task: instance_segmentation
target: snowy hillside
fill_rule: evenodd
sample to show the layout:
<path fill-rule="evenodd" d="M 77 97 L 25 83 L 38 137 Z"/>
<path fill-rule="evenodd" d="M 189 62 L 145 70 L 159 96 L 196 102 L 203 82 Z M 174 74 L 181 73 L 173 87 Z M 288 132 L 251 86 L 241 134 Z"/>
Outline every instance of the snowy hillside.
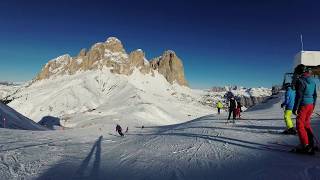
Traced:
<path fill-rule="evenodd" d="M 126 123 L 133 122 L 140 126 L 144 124 L 161 125 L 177 123 L 196 118 L 216 111 L 211 108 L 203 105 L 199 102 L 204 92 L 190 89 L 190 88 L 175 84 L 171 84 L 161 75 L 157 73 L 144 75 L 138 70 L 129 76 L 111 73 L 107 67 L 106 69 L 89 71 L 79 72 L 73 75 L 58 76 L 53 78 L 35 82 L 30 86 L 15 94 L 17 98 L 9 104 L 12 107 L 21 113 L 37 122 L 41 120 L 42 117 L 49 116 L 60 118 L 63 125 L 70 127 L 84 127 L 94 125 L 100 126 L 102 124 L 113 124 L 121 121 Z"/>
<path fill-rule="evenodd" d="M 204 94 L 206 94 L 202 97 L 202 101 L 204 104 L 211 105 L 215 104 L 219 101 L 224 102 L 225 106 L 227 105 L 226 98 L 227 98 L 229 93 L 233 94 L 237 99 L 240 99 L 242 105 L 248 108 L 249 107 L 260 103 L 267 98 L 272 95 L 272 93 L 271 89 L 267 88 L 260 87 L 258 88 L 252 88 L 236 87 L 238 88 L 232 87 L 227 87 L 229 86 L 221 88 L 222 87 L 216 87 L 212 89 L 206 90 L 204 90 Z"/>
<path fill-rule="evenodd" d="M 4 128 L 15 129 L 34 130 L 44 130 L 46 129 L 41 126 L 40 126 L 31 120 L 25 117 L 8 106 L 0 102 L 0 127 Z"/>
<path fill-rule="evenodd" d="M 116 135 L 113 127 L 102 126 L 60 131 L 31 132 L 0 129 L 0 159 L 0 179 L 58 179 L 62 180 L 77 179 L 99 180 L 106 179 L 122 179 L 183 180 L 240 179 L 253 180 L 257 179 L 292 180 L 311 180 L 320 178 L 319 154 L 314 156 L 294 154 L 287 151 L 299 142 L 297 136 L 279 134 L 285 127 L 282 117 L 283 113 L 280 107 L 280 97 L 275 97 L 267 102 L 259 105 L 248 112 L 243 113 L 243 120 L 239 120 L 234 124 L 226 124 L 226 114 L 216 115 L 207 115 L 187 122 L 166 126 L 146 126 L 143 130 L 139 127 L 129 126 L 129 131 L 124 138 Z M 315 135 L 320 136 L 319 116 L 314 116 L 312 122 Z"/>
<path fill-rule="evenodd" d="M 0 84 L 0 99 L 2 99 L 6 97 L 14 92 L 18 89 L 19 89 L 20 85 L 14 85 Z"/>

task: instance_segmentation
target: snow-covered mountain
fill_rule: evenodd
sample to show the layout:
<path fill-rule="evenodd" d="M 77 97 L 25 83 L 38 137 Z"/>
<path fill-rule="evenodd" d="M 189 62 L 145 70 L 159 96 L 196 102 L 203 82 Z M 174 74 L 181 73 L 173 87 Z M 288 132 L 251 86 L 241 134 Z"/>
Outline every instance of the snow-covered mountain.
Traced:
<path fill-rule="evenodd" d="M 155 58 L 149 62 L 145 57 L 144 52 L 139 49 L 128 54 L 119 39 L 112 37 L 103 43 L 97 43 L 92 46 L 89 51 L 82 49 L 78 56 L 74 57 L 67 55 L 60 56 L 48 62 L 34 79 L 32 82 L 24 85 L 10 97 L 14 99 L 9 105 L 24 115 L 37 122 L 48 116 L 60 120 L 62 125 L 70 127 L 81 127 L 107 125 L 105 124 L 113 125 L 120 122 L 124 124 L 136 125 L 138 126 L 147 124 L 152 125 L 165 125 L 183 122 L 212 113 L 215 113 L 216 109 L 203 102 L 212 101 L 224 98 L 225 94 L 191 89 L 187 85 L 184 75 L 183 64 L 173 50 L 165 51 L 162 56 Z M 234 94 L 243 96 L 262 95 L 269 95 L 266 89 L 249 89 L 241 88 L 232 90 Z"/>
<path fill-rule="evenodd" d="M 65 126 L 86 126 L 96 122 L 87 119 L 99 119 L 99 124 L 104 124 L 108 121 L 114 123 L 119 120 L 132 121 L 140 122 L 139 124 L 147 123 L 152 124 L 168 124 L 180 122 L 213 112 L 208 106 L 201 105 L 199 101 L 203 92 L 190 89 L 190 88 L 176 84 L 170 84 L 160 73 L 148 74 L 144 75 L 139 70 L 135 70 L 130 76 L 122 75 L 111 73 L 109 68 L 75 73 L 74 75 L 69 75 L 59 76 L 49 79 L 39 81 L 35 81 L 32 85 L 18 92 L 15 96 L 19 97 L 10 103 L 9 105 L 33 120 L 38 121 L 43 117 L 48 115 L 61 118 L 63 120 L 68 120 Z"/>
<path fill-rule="evenodd" d="M 247 108 L 258 104 L 262 102 L 272 95 L 272 90 L 268 88 L 258 87 L 260 88 L 255 88 L 235 87 L 228 86 L 224 87 L 214 87 L 211 89 L 205 90 L 206 94 L 206 95 L 203 96 L 202 102 L 205 104 L 211 105 L 216 103 L 217 101 L 221 101 L 225 103 L 227 103 L 226 101 L 227 97 L 231 95 L 236 97 L 241 103 L 243 106 L 247 107 Z"/>
<path fill-rule="evenodd" d="M 18 84 L 4 83 L 0 83 L 0 99 L 2 99 L 8 96 L 9 95 L 13 94 L 15 91 L 19 89 L 20 85 Z"/>
<path fill-rule="evenodd" d="M 38 122 L 44 117 L 48 116 L 60 119 L 62 125 L 72 127 L 84 127 L 97 125 L 97 126 L 122 122 L 133 125 L 144 125 L 148 124 L 157 125 L 171 124 L 181 122 L 212 113 L 212 108 L 202 104 L 201 99 L 204 94 L 204 91 L 193 90 L 188 87 L 185 79 L 182 61 L 178 57 L 173 51 L 165 51 L 162 56 L 155 58 L 149 62 L 145 57 L 144 52 L 139 49 L 127 54 L 120 40 L 111 36 L 106 42 L 94 44 L 89 51 L 81 50 L 78 56 L 74 57 L 67 55 L 60 56 L 48 62 L 30 84 L 23 86 L 20 90 L 11 96 L 13 100 L 9 105 L 26 116 Z"/>

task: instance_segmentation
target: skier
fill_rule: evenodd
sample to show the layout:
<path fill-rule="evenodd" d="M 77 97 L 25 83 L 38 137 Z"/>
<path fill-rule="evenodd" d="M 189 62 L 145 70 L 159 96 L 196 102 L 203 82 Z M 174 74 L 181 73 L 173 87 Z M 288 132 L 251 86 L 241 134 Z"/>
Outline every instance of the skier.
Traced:
<path fill-rule="evenodd" d="M 295 152 L 311 154 L 314 154 L 315 150 L 313 137 L 314 138 L 312 129 L 310 123 L 311 116 L 315 107 L 317 95 L 316 90 L 316 85 L 309 71 L 304 64 L 299 64 L 295 69 L 294 74 L 298 76 L 298 78 L 295 85 L 296 93 L 295 101 L 293 109 L 293 114 L 297 115 L 296 124 L 297 129 L 299 138 L 300 139 L 301 147 L 298 147 L 293 150 Z"/>
<path fill-rule="evenodd" d="M 296 134 L 296 130 L 293 125 L 291 117 L 292 113 L 292 110 L 294 105 L 296 93 L 294 89 L 293 90 L 290 83 L 286 83 L 285 86 L 286 90 L 284 102 L 281 104 L 281 108 L 285 108 L 284 113 L 284 118 L 286 125 L 286 130 L 283 131 L 283 134 L 291 134 L 295 135 Z"/>
<path fill-rule="evenodd" d="M 218 109 L 218 113 L 219 115 L 221 110 L 223 107 L 223 103 L 222 105 L 221 101 L 218 101 L 216 105 L 217 111 Z"/>
<path fill-rule="evenodd" d="M 241 119 L 241 115 L 242 109 L 241 110 L 242 105 L 241 104 L 240 99 L 238 99 L 237 104 L 236 113 L 236 117 L 238 117 L 238 119 Z"/>
<path fill-rule="evenodd" d="M 236 112 L 237 102 L 234 97 L 231 97 L 228 103 L 229 111 L 228 120 L 230 120 L 231 112 L 233 115 L 233 123 L 235 123 L 236 116 Z"/>
<path fill-rule="evenodd" d="M 116 130 L 119 134 L 120 136 L 124 136 L 123 132 L 122 134 L 122 129 L 120 125 L 117 124 L 116 126 Z"/>

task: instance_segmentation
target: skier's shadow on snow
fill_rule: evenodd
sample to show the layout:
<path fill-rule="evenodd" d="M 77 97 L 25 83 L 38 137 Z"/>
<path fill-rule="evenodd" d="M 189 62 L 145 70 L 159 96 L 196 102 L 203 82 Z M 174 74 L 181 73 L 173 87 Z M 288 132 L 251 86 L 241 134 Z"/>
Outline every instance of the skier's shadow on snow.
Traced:
<path fill-rule="evenodd" d="M 100 136 L 96 142 L 95 142 L 86 158 L 82 161 L 79 167 L 73 162 L 69 160 L 63 160 L 59 162 L 53 167 L 48 170 L 37 178 L 39 180 L 51 180 L 55 179 L 78 180 L 93 180 L 104 179 L 105 174 L 103 175 L 100 173 L 105 173 L 100 171 L 101 155 L 101 144 L 103 137 L 104 136 Z M 94 163 L 89 167 L 90 162 Z M 93 156 L 95 156 L 94 158 L 93 160 Z"/>
<path fill-rule="evenodd" d="M 86 169 L 87 169 L 90 161 L 92 157 L 94 152 L 95 152 L 95 160 L 94 160 L 92 169 L 89 175 L 90 178 L 94 179 L 98 179 L 99 177 L 100 166 L 101 154 L 101 143 L 103 136 L 100 136 L 98 140 L 95 143 L 91 149 L 90 153 L 88 155 L 83 161 L 81 164 L 80 168 L 75 173 L 81 177 L 83 177 Z"/>

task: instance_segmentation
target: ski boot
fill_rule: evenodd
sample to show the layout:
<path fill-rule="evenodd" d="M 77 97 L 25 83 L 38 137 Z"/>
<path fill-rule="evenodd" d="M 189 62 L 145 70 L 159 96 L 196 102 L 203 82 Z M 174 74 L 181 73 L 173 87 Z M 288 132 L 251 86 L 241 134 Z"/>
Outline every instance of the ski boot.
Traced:
<path fill-rule="evenodd" d="M 292 135 L 296 135 L 297 133 L 296 129 L 293 127 L 291 128 L 290 128 L 286 131 L 288 131 L 288 134 Z"/>
<path fill-rule="evenodd" d="M 291 150 L 291 152 L 302 154 L 313 155 L 315 155 L 315 151 L 313 146 L 309 145 L 301 146 L 301 145 Z"/>

